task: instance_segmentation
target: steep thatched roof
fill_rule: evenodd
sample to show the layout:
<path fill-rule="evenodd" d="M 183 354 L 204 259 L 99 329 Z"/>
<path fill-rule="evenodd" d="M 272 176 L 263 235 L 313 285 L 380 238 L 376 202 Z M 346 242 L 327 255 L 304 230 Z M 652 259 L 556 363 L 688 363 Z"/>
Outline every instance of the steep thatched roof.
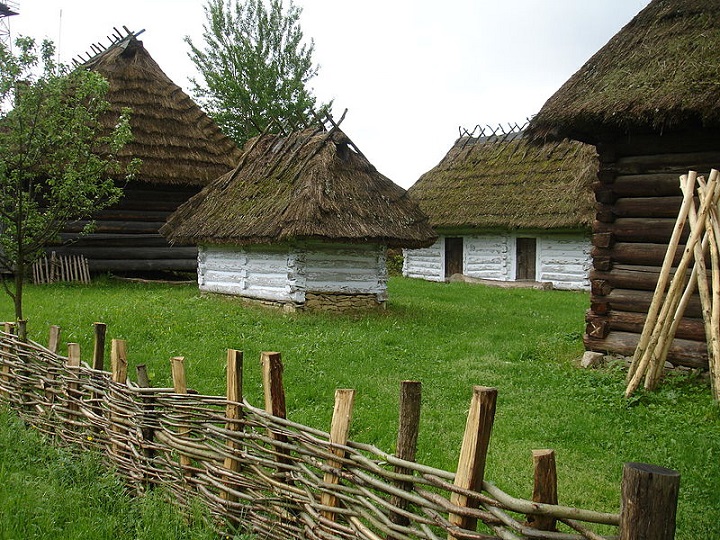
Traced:
<path fill-rule="evenodd" d="M 654 0 L 622 29 L 551 97 L 532 121 L 529 130 L 534 138 L 571 138 L 594 143 L 609 135 L 628 132 L 659 132 L 696 125 L 720 126 L 720 53 L 720 3 L 716 0 Z"/>
<path fill-rule="evenodd" d="M 594 199 L 591 188 L 597 169 L 597 161 L 594 147 L 571 141 L 541 145 L 531 145 L 520 130 L 498 135 L 474 137 L 467 135 L 460 137 L 440 163 L 422 176 L 408 191 L 430 218 L 431 225 L 437 229 L 557 229 L 589 228 L 594 214 Z"/>
<path fill-rule="evenodd" d="M 249 141 L 244 149 L 245 154 L 235 170 L 219 178 L 172 214 L 160 232 L 174 242 L 201 244 L 265 244 L 308 238 L 352 243 L 378 242 L 393 247 L 420 247 L 430 245 L 436 237 L 426 217 L 407 195 L 406 191 L 378 172 L 354 146 L 347 136 L 335 126 L 329 132 L 321 127 L 296 131 L 287 136 L 264 134 Z"/>
<path fill-rule="evenodd" d="M 125 147 L 121 155 L 126 158 L 141 158 L 142 166 L 137 178 L 141 182 L 184 185 L 205 185 L 233 167 L 241 154 L 240 150 L 180 87 L 173 83 L 155 62 L 139 40 L 132 33 L 83 65 L 100 73 L 109 81 L 110 87 L 107 99 L 111 104 L 112 114 L 107 116 L 106 122 L 113 122 L 123 107 L 132 108 L 131 124 L 134 140 Z"/>

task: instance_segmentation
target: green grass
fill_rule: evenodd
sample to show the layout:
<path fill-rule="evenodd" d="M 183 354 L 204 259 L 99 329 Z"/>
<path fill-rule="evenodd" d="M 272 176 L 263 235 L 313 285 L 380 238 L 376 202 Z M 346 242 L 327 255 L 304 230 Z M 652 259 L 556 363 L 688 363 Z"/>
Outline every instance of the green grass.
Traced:
<path fill-rule="evenodd" d="M 423 402 L 418 461 L 454 471 L 473 385 L 495 386 L 499 389 L 497 413 L 485 477 L 515 496 L 529 497 L 532 483 L 531 449 L 552 448 L 557 452 L 560 503 L 607 511 L 618 511 L 622 463 L 640 461 L 677 469 L 682 474 L 677 539 L 720 538 L 720 415 L 706 379 L 693 373 L 668 377 L 658 391 L 624 400 L 624 370 L 616 365 L 600 370 L 578 370 L 576 360 L 582 355 L 583 314 L 589 303 L 586 293 L 490 288 L 459 283 L 441 284 L 392 277 L 388 310 L 364 315 L 286 314 L 271 309 L 245 305 L 236 298 L 200 294 L 194 285 L 131 284 L 102 280 L 89 287 L 66 285 L 27 287 L 25 309 L 31 338 L 45 343 L 49 324 L 61 325 L 63 342 L 78 342 L 87 360 L 92 349 L 92 322 L 108 323 L 108 337 L 127 339 L 130 366 L 147 363 L 154 386 L 170 386 L 169 357 L 185 355 L 188 385 L 203 393 L 221 395 L 225 387 L 225 348 L 238 348 L 245 352 L 245 395 L 253 404 L 262 404 L 259 361 L 261 350 L 282 352 L 289 419 L 328 430 L 335 388 L 356 388 L 356 400 L 351 437 L 392 451 L 395 442 L 400 381 L 410 379 L 423 382 Z M 11 304 L 6 297 L 0 307 L 0 318 L 12 318 Z"/>
<path fill-rule="evenodd" d="M 105 469 L 98 454 L 90 453 L 71 453 L 69 449 L 53 447 L 37 433 L 25 427 L 17 417 L 5 408 L 0 408 L 0 538 L 7 540 L 48 539 L 137 540 L 179 539 L 188 540 L 210 540 L 218 538 L 205 523 L 201 509 L 195 508 L 192 516 L 183 516 L 158 490 L 142 498 L 135 498 L 125 493 L 119 479 Z"/>

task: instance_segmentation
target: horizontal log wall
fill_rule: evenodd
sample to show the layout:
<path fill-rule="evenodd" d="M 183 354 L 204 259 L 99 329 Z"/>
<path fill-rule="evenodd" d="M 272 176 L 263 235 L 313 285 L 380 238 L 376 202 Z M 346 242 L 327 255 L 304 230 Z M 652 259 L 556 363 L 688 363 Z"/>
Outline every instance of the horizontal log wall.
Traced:
<path fill-rule="evenodd" d="M 199 191 L 199 187 L 188 186 L 152 185 L 133 182 L 124 187 L 124 195 L 118 204 L 98 212 L 94 217 L 94 225 L 91 233 L 81 234 L 88 221 L 70 222 L 61 233 L 58 243 L 49 246 L 48 252 L 53 251 L 58 255 L 66 256 L 83 255 L 88 261 L 91 272 L 140 273 L 144 272 L 167 271 L 195 272 L 197 267 L 197 248 L 193 246 L 171 246 L 158 232 L 168 216 L 182 204 Z"/>
<path fill-rule="evenodd" d="M 597 211 L 592 240 L 591 305 L 586 317 L 585 346 L 591 350 L 632 356 L 645 319 L 680 206 L 682 196 L 679 185 L 679 176 L 691 170 L 707 176 L 712 168 L 720 168 L 720 137 L 711 133 L 697 131 L 661 135 L 631 135 L 598 145 L 600 164 L 597 181 L 594 185 Z M 699 300 L 696 296 L 690 302 L 668 358 L 671 362 L 692 367 L 707 366 L 707 355 Z M 678 264 L 689 230 L 687 226 L 674 257 L 674 264 Z"/>

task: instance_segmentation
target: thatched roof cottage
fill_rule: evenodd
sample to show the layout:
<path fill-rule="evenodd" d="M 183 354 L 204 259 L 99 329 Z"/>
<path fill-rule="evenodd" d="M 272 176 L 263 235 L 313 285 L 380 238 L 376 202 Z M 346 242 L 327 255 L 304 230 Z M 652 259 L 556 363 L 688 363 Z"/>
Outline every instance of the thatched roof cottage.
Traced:
<path fill-rule="evenodd" d="M 106 118 L 109 129 L 124 106 L 132 109 L 131 125 L 134 139 L 122 150 L 121 158 L 141 158 L 142 166 L 135 180 L 127 184 L 123 183 L 124 197 L 118 204 L 95 214 L 96 228 L 92 234 L 79 236 L 85 222 L 71 224 L 61 235 L 65 246 L 53 246 L 52 250 L 64 255 L 82 254 L 88 259 L 91 271 L 133 272 L 153 270 L 173 270 L 194 271 L 198 252 L 194 246 L 170 246 L 158 232 L 168 215 L 212 180 L 233 168 L 241 154 L 240 150 L 180 87 L 165 74 L 134 34 L 130 33 L 123 38 L 119 35 L 112 45 L 86 62 L 80 67 L 100 72 L 109 82 L 108 100 L 112 107 Z"/>
<path fill-rule="evenodd" d="M 409 190 L 439 235 L 438 241 L 427 249 L 406 249 L 403 273 L 407 276 L 443 282 L 455 273 L 486 280 L 543 282 L 562 289 L 589 289 L 590 245 L 589 233 L 593 214 L 591 183 L 596 173 L 595 151 L 590 146 L 568 141 L 540 146 L 529 145 L 520 129 L 504 132 L 497 130 L 488 136 L 473 136 L 467 133 L 459 138 L 440 163 L 422 176 Z"/>
<path fill-rule="evenodd" d="M 198 279 L 201 290 L 235 295 L 302 308 L 339 308 L 372 307 L 384 304 L 387 295 L 386 247 L 421 247 L 433 243 L 435 236 L 424 215 L 403 189 L 377 171 L 338 127 L 327 130 L 322 126 L 295 131 L 286 136 L 265 134 L 246 143 L 245 153 L 234 170 L 220 177 L 176 211 L 161 231 L 172 242 L 190 243 L 199 245 Z"/>
<path fill-rule="evenodd" d="M 584 344 L 591 350 L 628 354 L 634 353 L 680 204 L 679 176 L 691 169 L 705 174 L 720 164 L 720 94 L 716 89 L 720 78 L 720 3 L 706 0 L 654 0 L 604 46 L 548 100 L 528 128 L 534 139 L 543 140 L 570 137 L 596 146 L 599 157 L 599 173 L 594 188 L 598 208 L 593 228 L 593 250 L 592 293 Z M 698 303 L 691 303 L 668 358 L 677 363 L 696 366 L 706 364 L 705 339 Z"/>

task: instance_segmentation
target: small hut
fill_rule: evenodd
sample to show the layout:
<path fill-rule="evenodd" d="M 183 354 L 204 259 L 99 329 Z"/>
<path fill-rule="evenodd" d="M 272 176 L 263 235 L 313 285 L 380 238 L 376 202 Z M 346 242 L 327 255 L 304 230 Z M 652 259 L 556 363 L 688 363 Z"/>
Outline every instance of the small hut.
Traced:
<path fill-rule="evenodd" d="M 437 166 L 423 175 L 408 191 L 428 216 L 440 238 L 429 248 L 406 250 L 403 271 L 405 276 L 437 281 L 447 280 L 455 273 L 475 278 L 505 282 L 522 281 L 550 283 L 555 289 L 589 289 L 588 273 L 590 266 L 590 229 L 593 213 L 592 183 L 596 172 L 595 152 L 591 146 L 569 141 L 539 146 L 528 145 L 522 130 L 516 127 L 505 132 L 499 128 L 488 134 L 482 130 L 477 137 L 466 131 Z"/>
<path fill-rule="evenodd" d="M 593 230 L 593 269 L 591 273 L 592 292 L 584 341 L 587 349 L 629 355 L 635 350 L 682 199 L 677 177 L 693 169 L 702 174 L 720 166 L 720 93 L 716 90 L 720 75 L 720 3 L 709 0 L 654 0 L 604 46 L 548 100 L 528 128 L 533 138 L 543 141 L 568 137 L 596 146 L 599 157 L 599 170 L 594 187 L 597 209 Z M 699 302 L 691 302 L 669 354 L 670 361 L 691 366 L 707 365 L 705 338 Z"/>
<path fill-rule="evenodd" d="M 134 33 L 128 31 L 127 36 L 117 35 L 110 46 L 85 61 L 80 67 L 97 71 L 109 81 L 108 100 L 112 108 L 104 120 L 109 129 L 123 107 L 132 109 L 131 123 L 133 139 L 119 155 L 124 159 L 140 158 L 142 166 L 134 181 L 127 183 L 118 179 L 124 189 L 124 196 L 118 204 L 103 210 L 93 216 L 96 226 L 91 234 L 79 234 L 88 222 L 76 222 L 68 225 L 61 235 L 61 245 L 48 247 L 59 255 L 84 255 L 92 272 L 134 273 L 152 271 L 195 271 L 198 250 L 193 246 L 170 246 L 158 231 L 170 214 L 212 180 L 233 168 L 241 154 L 240 150 L 180 87 L 167 77 Z"/>
<path fill-rule="evenodd" d="M 334 122 L 329 130 L 321 125 L 282 135 L 263 134 L 247 142 L 242 159 L 234 170 L 220 177 L 175 212 L 161 231 L 172 242 L 191 243 L 199 246 L 198 278 L 200 290 L 236 295 L 296 308 L 348 309 L 383 306 L 387 297 L 386 248 L 425 247 L 436 239 L 424 215 L 403 189 L 378 172 Z"/>

